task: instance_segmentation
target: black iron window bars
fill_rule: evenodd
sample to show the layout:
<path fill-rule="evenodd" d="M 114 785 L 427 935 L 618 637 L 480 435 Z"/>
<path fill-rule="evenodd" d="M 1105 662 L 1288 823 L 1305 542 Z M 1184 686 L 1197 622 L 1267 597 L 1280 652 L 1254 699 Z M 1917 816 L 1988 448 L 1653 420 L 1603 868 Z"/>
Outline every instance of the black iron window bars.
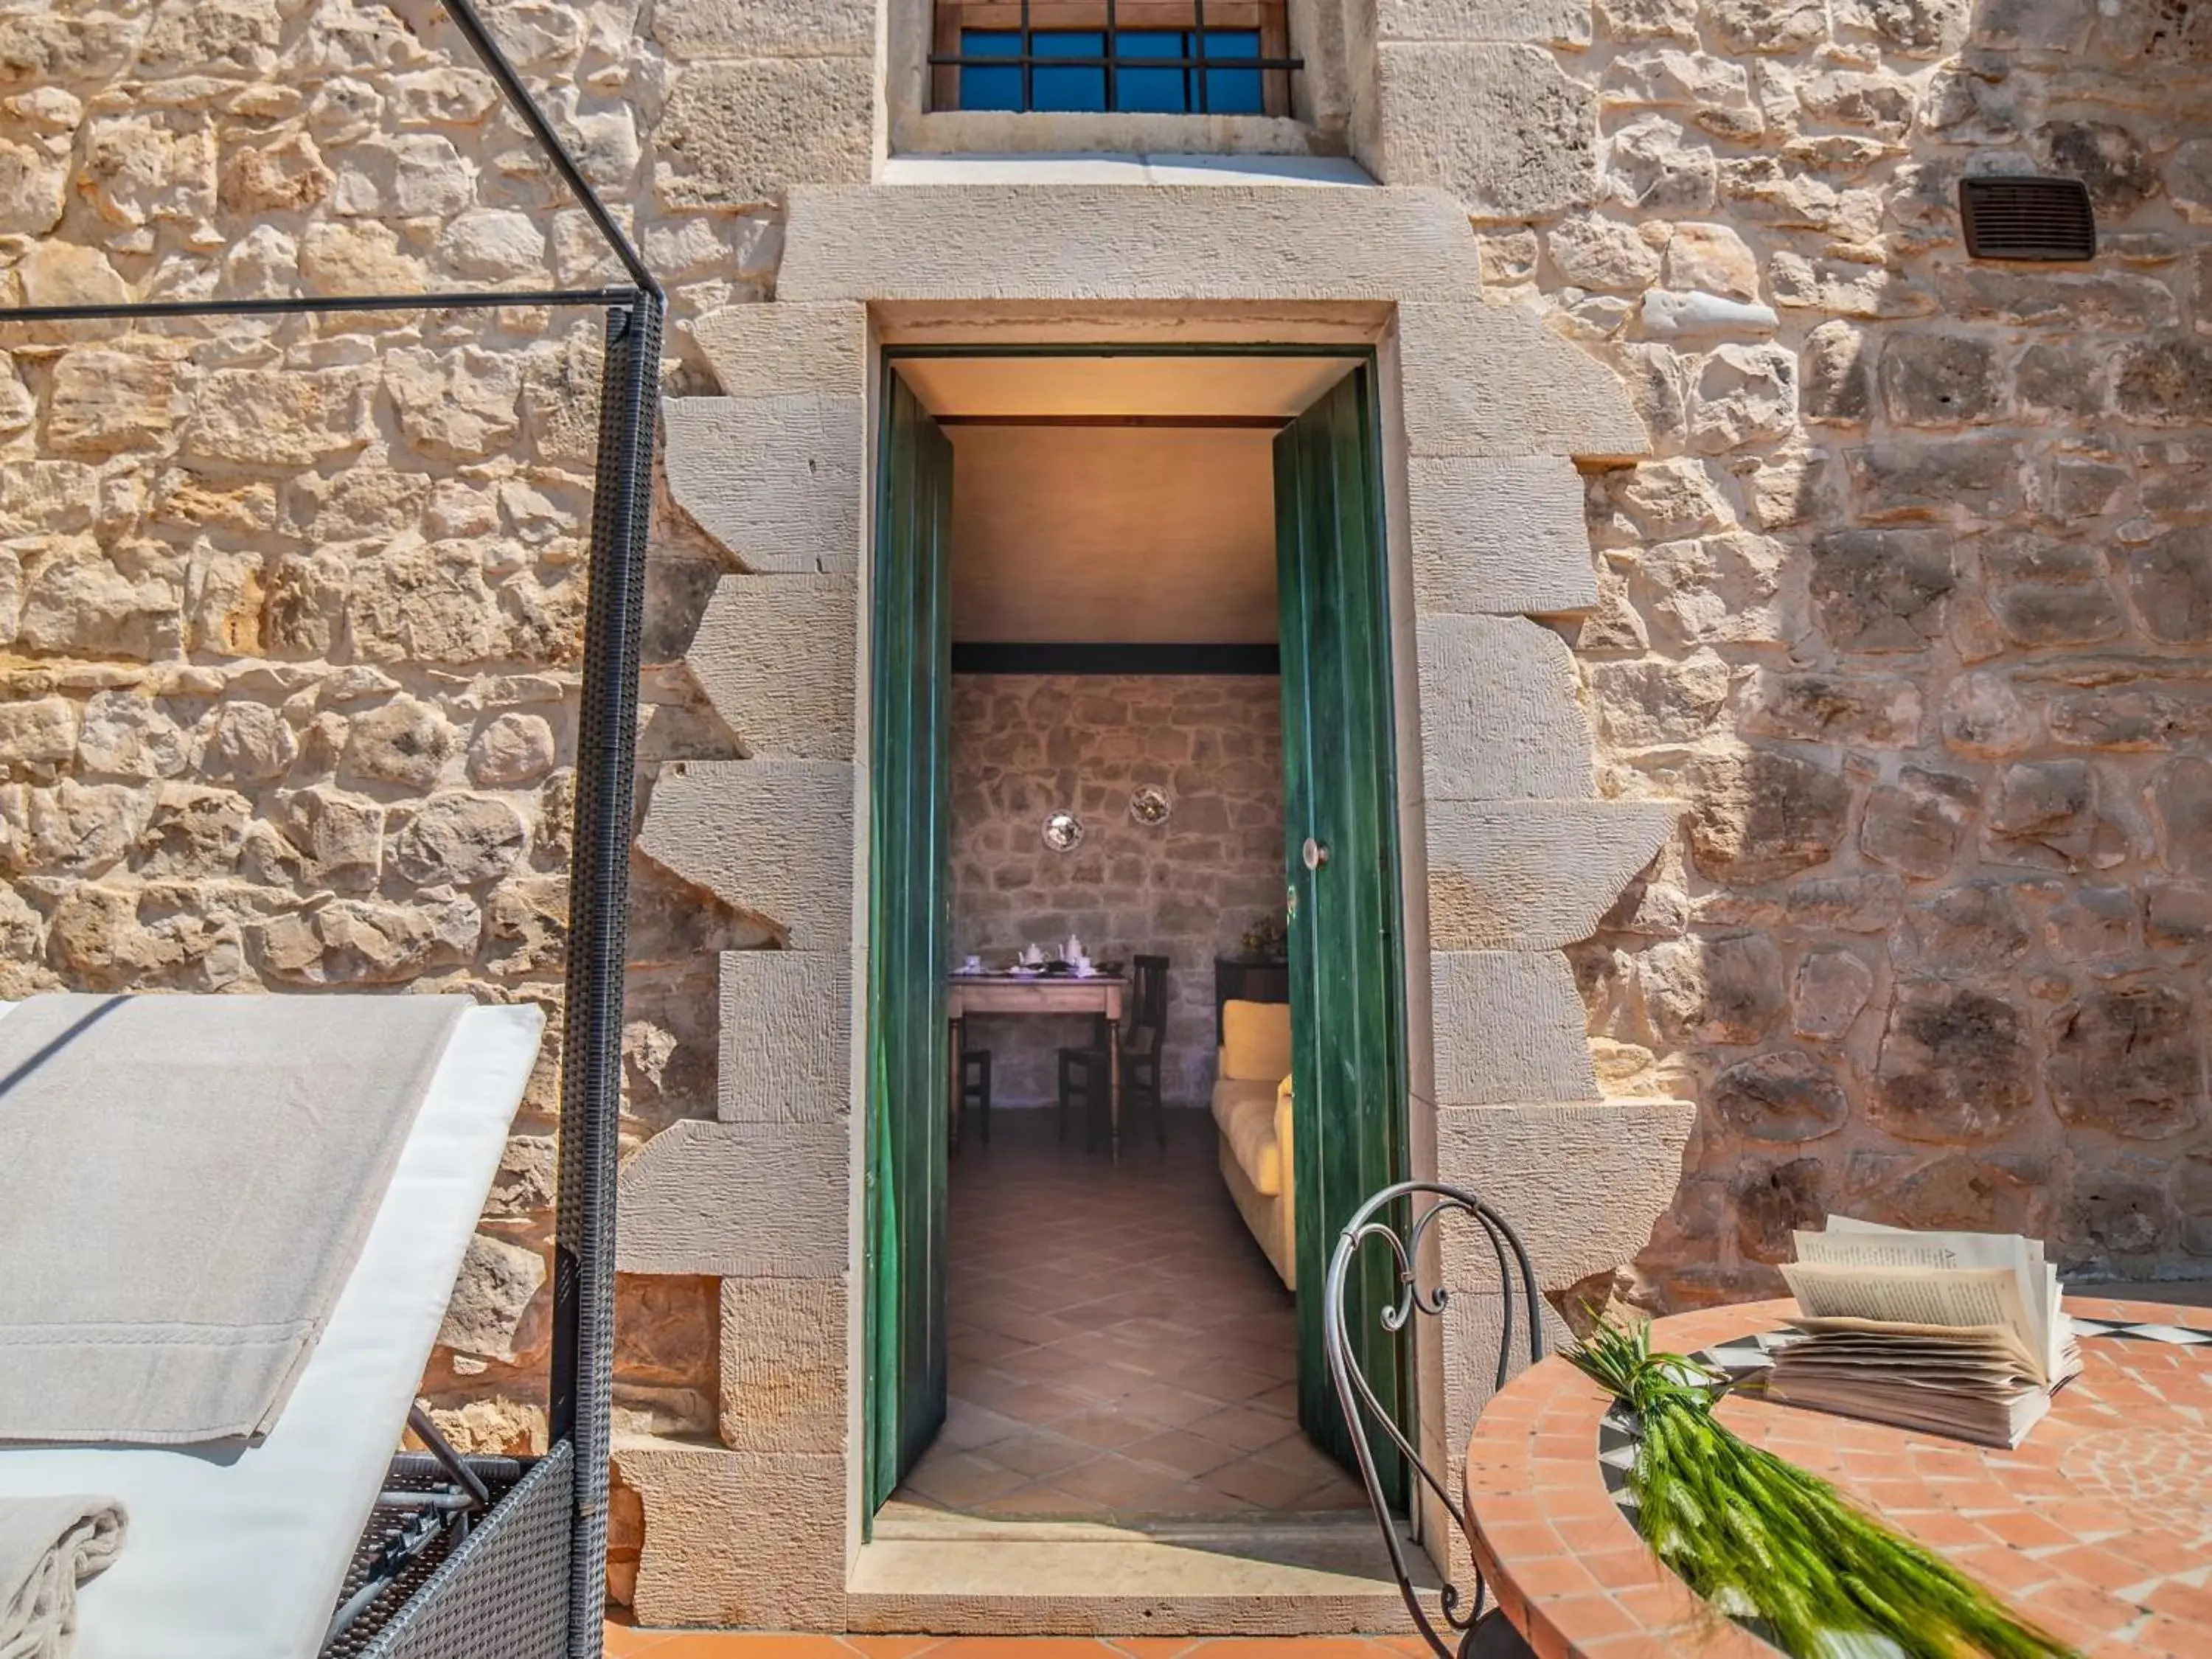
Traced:
<path fill-rule="evenodd" d="M 1304 68 L 1303 59 L 1285 51 L 1268 52 L 1266 40 L 1282 31 L 1221 15 L 1209 24 L 1206 0 L 1192 0 L 1182 10 L 1188 21 L 1158 21 L 1162 7 L 1149 4 L 1139 21 L 1125 21 L 1119 0 L 1105 0 L 1097 7 L 1075 7 L 1047 0 L 1048 19 L 1038 20 L 1036 0 L 983 5 L 939 0 L 939 48 L 927 57 L 933 70 L 1017 72 L 1018 80 L 1018 112 L 1081 111 L 1124 112 L 1123 76 L 1134 71 L 1181 72 L 1188 113 L 1212 114 L 1212 76 L 1232 71 L 1258 75 L 1264 87 L 1271 76 L 1279 76 L 1280 97 L 1265 96 L 1266 112 L 1287 112 L 1289 76 Z M 1092 70 L 1103 74 L 1103 103 L 1038 100 L 1038 74 Z M 1257 51 L 1209 52 L 1207 37 L 1231 33 L 1255 35 L 1263 43 Z M 1124 35 L 1155 42 L 1164 34 L 1188 43 L 1186 52 L 1123 51 Z M 1012 52 L 970 51 L 967 37 L 982 33 L 1011 38 Z M 1053 44 L 1055 35 L 1099 40 L 1100 49 L 1084 52 Z M 957 78 L 949 96 L 939 94 L 940 106 L 975 108 L 959 91 Z M 1234 9 L 1282 15 L 1280 5 L 1246 3 Z M 997 14 L 1013 14 L 1001 23 Z"/>
<path fill-rule="evenodd" d="M 605 333 L 585 620 L 562 1057 L 553 1343 L 545 1468 L 571 1461 L 573 1485 L 559 1571 L 525 1556 L 492 1556 L 494 1574 L 524 1572 L 564 1595 L 568 1659 L 598 1659 L 603 1650 L 613 1342 L 616 1181 L 627 922 L 629 842 L 633 803 L 641 623 L 665 294 L 467 0 L 440 2 L 623 269 L 628 283 L 587 288 L 29 306 L 0 310 L 0 324 L 412 312 L 526 307 L 605 307 Z M 489 1650 L 453 1623 L 458 1613 L 428 1620 L 429 1637 L 404 1638 L 395 1650 L 464 1654 Z M 530 1602 L 514 1585 L 482 1589 L 450 1560 L 434 1578 L 492 1607 Z M 472 1475 L 459 1483 L 464 1501 L 411 1507 L 478 1514 L 489 1493 Z M 459 1463 L 433 1434 L 434 1463 Z"/>

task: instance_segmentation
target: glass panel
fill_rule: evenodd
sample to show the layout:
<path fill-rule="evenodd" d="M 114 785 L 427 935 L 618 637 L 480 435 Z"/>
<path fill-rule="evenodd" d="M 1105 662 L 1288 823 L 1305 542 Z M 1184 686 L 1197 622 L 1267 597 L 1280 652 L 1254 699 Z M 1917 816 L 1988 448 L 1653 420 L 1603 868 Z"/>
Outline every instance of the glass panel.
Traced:
<path fill-rule="evenodd" d="M 1208 112 L 1220 114 L 1263 114 L 1262 71 L 1254 70 L 1206 70 Z M 1257 58 L 1261 55 L 1260 33 L 1255 30 L 1210 29 L 1205 32 L 1206 58 Z"/>
<path fill-rule="evenodd" d="M 1049 68 L 1040 63 L 1033 71 L 1034 108 L 1043 112 L 1101 112 L 1106 111 L 1104 70 L 1099 67 Z M 1035 31 L 1032 35 L 1032 54 L 1039 59 L 1059 58 L 1101 59 L 1104 55 L 1103 31 Z"/>
<path fill-rule="evenodd" d="M 1103 30 L 1035 30 L 1031 32 L 1033 109 L 1049 112 L 1105 112 L 1106 78 L 1103 67 L 1070 64 L 1055 67 L 1049 59 L 1103 58 L 1106 44 Z M 1196 110 L 1194 67 L 1162 67 L 1155 64 L 1116 70 L 1115 107 L 1120 112 L 1183 113 Z M 960 72 L 960 107 L 970 110 L 1018 111 L 1021 107 L 1021 70 L 1012 60 L 1004 67 L 964 67 Z M 1262 70 L 1206 70 L 1210 113 L 1244 114 L 1263 113 Z M 1118 60 L 1194 59 L 1197 31 L 1140 29 L 1117 32 Z M 965 30 L 960 35 L 960 52 L 963 57 L 1018 59 L 1022 48 L 1019 30 Z M 1261 37 L 1257 30 L 1209 29 L 1204 32 L 1206 58 L 1253 58 L 1261 53 Z"/>
<path fill-rule="evenodd" d="M 1021 108 L 1021 76 L 1018 66 L 981 68 L 970 65 L 958 70 L 959 107 L 969 110 L 1018 111 Z M 963 57 L 1018 58 L 1021 48 L 1019 31 L 963 30 L 960 39 L 960 52 Z"/>

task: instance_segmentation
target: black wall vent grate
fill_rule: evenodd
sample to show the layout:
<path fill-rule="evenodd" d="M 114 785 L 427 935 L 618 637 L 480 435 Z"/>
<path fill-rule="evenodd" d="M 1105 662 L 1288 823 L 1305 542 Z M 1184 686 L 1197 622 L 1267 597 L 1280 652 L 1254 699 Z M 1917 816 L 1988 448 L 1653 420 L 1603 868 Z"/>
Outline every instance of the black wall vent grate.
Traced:
<path fill-rule="evenodd" d="M 1960 204 L 1968 254 L 1974 258 L 2075 262 L 2094 259 L 2097 247 L 2094 214 L 2086 186 L 2079 179 L 2054 177 L 1986 177 L 1961 179 L 1959 187 Z"/>

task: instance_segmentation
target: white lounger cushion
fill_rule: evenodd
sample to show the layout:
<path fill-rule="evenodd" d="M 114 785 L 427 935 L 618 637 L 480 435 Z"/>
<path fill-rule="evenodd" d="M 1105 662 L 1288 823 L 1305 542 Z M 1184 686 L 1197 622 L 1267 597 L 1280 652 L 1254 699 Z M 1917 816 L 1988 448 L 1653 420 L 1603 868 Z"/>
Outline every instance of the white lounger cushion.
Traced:
<path fill-rule="evenodd" d="M 350 1557 L 397 1443 L 537 1055 L 545 1019 L 536 1007 L 484 1007 L 467 1011 L 440 1066 L 357 1261 L 313 1354 L 276 1426 L 260 1444 L 245 1449 L 0 1447 L 0 1494 L 101 1493 L 118 1498 L 129 1511 L 129 1540 L 111 1570 L 82 1588 L 75 1659 L 307 1659 L 318 1651 Z"/>

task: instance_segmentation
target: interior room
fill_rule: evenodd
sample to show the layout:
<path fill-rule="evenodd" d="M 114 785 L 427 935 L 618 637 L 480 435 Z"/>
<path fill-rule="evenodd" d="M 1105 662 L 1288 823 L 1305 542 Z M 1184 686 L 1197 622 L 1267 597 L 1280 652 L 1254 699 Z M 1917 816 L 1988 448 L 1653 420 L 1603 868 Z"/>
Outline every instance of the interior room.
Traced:
<path fill-rule="evenodd" d="M 897 367 L 951 442 L 949 854 L 955 1098 L 948 1188 L 947 1420 L 885 1512 L 924 1508 L 994 1518 L 1114 1522 L 1355 1510 L 1365 1503 L 1357 1482 L 1300 1432 L 1291 1219 L 1289 975 L 1284 966 L 1285 813 L 1273 443 L 1279 428 L 1345 371 L 1342 359 L 921 358 Z"/>

